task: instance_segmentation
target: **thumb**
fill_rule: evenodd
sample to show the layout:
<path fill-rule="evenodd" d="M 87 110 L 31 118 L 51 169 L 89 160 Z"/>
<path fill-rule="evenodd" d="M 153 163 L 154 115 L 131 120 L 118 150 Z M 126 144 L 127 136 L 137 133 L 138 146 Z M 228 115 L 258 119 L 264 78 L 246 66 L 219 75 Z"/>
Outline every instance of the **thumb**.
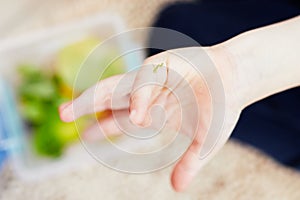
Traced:
<path fill-rule="evenodd" d="M 174 189 L 178 192 L 181 192 L 185 190 L 193 179 L 197 174 L 201 167 L 201 163 L 199 159 L 199 150 L 195 150 L 200 148 L 200 144 L 194 141 L 182 158 L 176 165 L 172 173 L 171 178 L 172 185 Z"/>

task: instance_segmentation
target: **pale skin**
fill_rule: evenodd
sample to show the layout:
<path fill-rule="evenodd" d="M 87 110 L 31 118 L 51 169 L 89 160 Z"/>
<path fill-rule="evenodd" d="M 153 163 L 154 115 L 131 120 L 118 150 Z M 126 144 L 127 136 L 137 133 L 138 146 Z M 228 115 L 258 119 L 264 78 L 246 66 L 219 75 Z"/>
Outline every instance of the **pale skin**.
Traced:
<path fill-rule="evenodd" d="M 196 94 L 197 103 L 201 106 L 208 109 L 202 109 L 202 116 L 197 123 L 201 128 L 188 149 L 174 167 L 171 177 L 171 181 L 173 188 L 177 191 L 181 191 L 185 190 L 202 166 L 210 160 L 221 148 L 225 144 L 238 120 L 240 112 L 249 105 L 268 96 L 291 88 L 300 86 L 300 16 L 288 20 L 243 33 L 223 43 L 209 47 L 204 47 L 204 49 L 214 63 L 221 78 L 226 96 L 226 113 L 222 137 L 218 142 L 211 154 L 203 160 L 199 161 L 199 153 L 203 139 L 210 122 L 211 112 L 209 101 L 209 92 L 206 87 L 201 87 L 203 80 L 193 69 L 186 67 L 171 54 L 172 50 L 161 53 L 151 57 L 145 60 L 145 64 L 158 63 L 164 62 L 167 68 L 174 70 L 187 80 Z M 87 90 L 79 97 L 71 102 L 64 104 L 60 107 L 60 115 L 62 120 L 66 122 L 72 121 L 86 114 L 109 109 L 115 109 L 122 113 L 125 110 L 129 110 L 129 118 L 135 124 L 144 126 L 150 123 L 148 112 L 152 105 L 157 104 L 164 105 L 168 117 L 172 116 L 172 122 L 167 125 L 177 130 L 180 118 L 176 118 L 177 108 L 178 104 L 174 103 L 174 97 L 168 95 L 168 91 L 154 86 L 148 86 L 142 87 L 135 92 L 131 93 L 141 81 L 152 73 L 142 68 L 138 73 L 131 74 L 134 80 L 131 86 L 125 89 L 130 94 L 124 105 L 121 102 L 120 107 L 116 108 L 110 105 L 112 89 L 116 86 L 122 75 L 114 76 L 100 82 L 102 88 L 101 92 L 96 94 L 96 104 L 87 103 L 86 99 L 90 98 L 94 98 L 95 91 L 95 87 Z M 108 134 L 117 132 L 117 128 L 114 124 L 112 116 L 108 116 L 100 122 L 104 130 Z M 173 50 L 174 52 L 182 51 L 192 59 L 197 49 L 202 47 L 190 47 L 186 48 Z M 174 84 L 170 81 L 165 81 L 167 85 Z M 75 116 L 71 109 L 77 109 Z M 214 77 L 213 73 L 210 77 Z"/>

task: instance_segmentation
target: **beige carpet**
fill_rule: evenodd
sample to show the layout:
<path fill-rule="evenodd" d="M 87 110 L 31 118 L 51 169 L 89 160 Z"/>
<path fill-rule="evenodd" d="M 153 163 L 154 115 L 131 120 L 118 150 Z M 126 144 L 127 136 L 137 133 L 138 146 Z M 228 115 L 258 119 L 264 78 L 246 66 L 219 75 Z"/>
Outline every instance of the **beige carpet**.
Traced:
<path fill-rule="evenodd" d="M 171 168 L 168 168 L 155 173 L 142 175 L 130 175 L 116 172 L 100 165 L 87 170 L 70 173 L 59 177 L 54 177 L 46 181 L 33 183 L 26 183 L 21 181 L 12 174 L 8 166 L 1 178 L 1 183 L 0 200 L 18 200 L 22 199 L 39 200 L 89 200 L 104 199 L 108 200 L 113 199 L 138 200 L 143 199 L 152 200 L 164 199 L 168 200 L 185 199 L 229 200 L 236 199 L 241 200 L 245 199 L 288 200 L 296 200 L 300 199 L 300 174 L 281 167 L 259 153 L 251 149 L 233 142 L 229 142 L 222 150 L 198 175 L 186 193 L 177 193 L 172 190 L 169 181 L 169 175 Z"/>
<path fill-rule="evenodd" d="M 0 200 L 26 199 L 37 200 L 45 200 L 108 199 L 210 199 L 289 199 L 300 199 L 300 174 L 276 164 L 268 158 L 252 149 L 230 141 L 222 150 L 199 174 L 187 192 L 183 193 L 176 193 L 170 188 L 169 179 L 171 167 L 152 174 L 140 175 L 131 175 L 115 172 L 100 165 L 86 170 L 70 173 L 41 182 L 30 183 L 21 181 L 11 173 L 10 165 L 6 166 L 0 178 Z M 147 26 L 151 24 L 156 13 L 167 3 L 174 0 L 155 0 L 151 1 L 143 0 L 126 0 L 120 1 L 116 0 L 110 1 L 106 0 L 92 1 L 60 0 L 49 1 L 27 0 L 22 1 L 12 0 L 2 4 L 0 11 L 3 15 L 0 19 L 0 34 L 1 38 L 9 37 L 45 27 L 64 23 L 91 14 L 107 11 L 119 13 L 130 28 Z"/>

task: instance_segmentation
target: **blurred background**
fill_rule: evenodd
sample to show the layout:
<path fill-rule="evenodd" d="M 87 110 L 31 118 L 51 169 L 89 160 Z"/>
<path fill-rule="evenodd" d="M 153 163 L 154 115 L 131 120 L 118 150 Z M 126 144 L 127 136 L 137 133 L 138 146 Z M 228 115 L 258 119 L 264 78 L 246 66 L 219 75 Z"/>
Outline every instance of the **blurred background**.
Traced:
<path fill-rule="evenodd" d="M 27 0 L 0 0 L 0 160 L 0 199 L 145 199 L 247 199 L 251 198 L 262 199 L 300 199 L 300 177 L 298 172 L 277 163 L 284 162 L 276 150 L 279 144 L 274 140 L 269 149 L 260 148 L 265 144 L 256 144 L 257 138 L 242 137 L 248 134 L 262 136 L 259 129 L 250 129 L 245 117 L 235 133 L 235 137 L 253 146 L 258 147 L 261 151 L 232 139 L 223 149 L 199 174 L 186 193 L 178 194 L 171 189 L 169 178 L 172 166 L 158 172 L 139 176 L 119 173 L 104 167 L 93 160 L 78 143 L 74 127 L 62 124 L 57 118 L 57 105 L 72 98 L 70 90 L 74 76 L 68 74 L 63 70 L 70 71 L 69 66 L 76 70 L 89 51 L 105 38 L 124 30 L 155 25 L 166 27 L 181 31 L 193 37 L 203 45 L 213 45 L 246 30 L 290 17 L 295 13 L 291 7 L 285 8 L 292 14 L 279 16 L 273 21 L 266 18 L 260 18 L 260 24 L 239 26 L 247 17 L 240 19 L 231 18 L 224 12 L 242 13 L 253 13 L 254 8 L 242 2 L 239 6 L 249 9 L 241 10 L 223 2 L 212 5 L 199 6 L 201 1 L 148 0 L 57 0 L 49 1 Z M 129 69 L 120 67 L 141 62 L 145 55 L 141 56 L 130 61 L 123 61 L 114 66 L 107 76 L 124 72 Z M 264 111 L 261 119 L 254 111 L 253 124 L 259 127 L 266 114 L 271 116 L 275 112 L 265 112 L 265 106 L 253 105 Z M 119 50 L 113 46 L 104 57 L 96 62 L 103 63 Z M 146 38 L 133 38 L 129 41 L 137 46 L 150 40 Z M 216 12 L 218 17 L 208 20 L 204 17 Z M 276 13 L 277 8 L 268 10 L 271 14 Z M 237 133 L 249 129 L 243 136 Z M 286 145 L 299 145 L 294 138 L 294 142 Z M 82 122 L 83 127 L 89 124 L 87 120 Z M 196 12 L 204 14 L 199 19 Z M 78 94 L 84 89 L 79 87 Z M 226 19 L 232 23 L 225 23 Z M 102 151 L 106 150 L 104 144 Z M 214 35 L 212 30 L 217 30 Z M 201 26 L 195 25 L 201 22 Z"/>
<path fill-rule="evenodd" d="M 42 2 L 33 0 L 9 1 L 1 0 L 1 20 L 0 22 L 1 38 L 5 38 L 24 33 L 25 32 L 37 30 L 46 26 L 44 25 L 51 26 L 61 24 L 79 19 L 85 16 L 99 13 L 100 12 L 105 12 L 118 13 L 125 22 L 129 28 L 145 27 L 151 25 L 159 11 L 171 3 L 179 2 L 175 0 L 165 0 L 141 1 L 137 0 L 125 1 L 111 1 L 107 0 L 95 1 L 82 1 L 70 0 L 62 1 L 56 0 L 49 2 Z M 187 0 L 180 2 L 189 2 Z"/>

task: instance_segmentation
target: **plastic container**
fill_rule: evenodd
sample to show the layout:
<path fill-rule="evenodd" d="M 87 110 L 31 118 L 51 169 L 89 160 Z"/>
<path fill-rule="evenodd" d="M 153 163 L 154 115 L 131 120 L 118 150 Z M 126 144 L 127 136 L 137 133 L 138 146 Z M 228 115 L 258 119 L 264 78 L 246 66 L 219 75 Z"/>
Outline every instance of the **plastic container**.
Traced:
<path fill-rule="evenodd" d="M 16 69 L 19 63 L 31 63 L 41 67 L 46 63 L 50 62 L 56 52 L 61 48 L 85 37 L 92 35 L 98 36 L 103 40 L 111 36 L 119 33 L 125 30 L 125 26 L 119 17 L 111 14 L 100 14 L 102 15 L 92 16 L 76 22 L 59 26 L 22 36 L 17 38 L 13 38 L 0 42 L 0 132 L 1 145 L 0 150 L 6 150 L 15 172 L 22 178 L 28 180 L 32 180 L 41 179 L 67 171 L 74 170 L 96 163 L 94 159 L 88 154 L 80 143 L 74 145 L 67 149 L 62 157 L 54 160 L 40 157 L 35 154 L 30 143 L 30 140 L 16 109 L 16 104 L 14 96 L 14 86 L 17 81 L 15 77 Z M 125 60 L 126 67 L 139 65 L 143 60 L 143 55 L 137 56 L 132 57 L 127 56 Z M 129 45 L 138 46 L 129 38 L 123 38 L 119 41 L 118 48 L 124 48 Z M 100 151 L 109 151 L 105 145 L 99 145 Z M 116 157 L 117 160 L 117 155 L 110 155 Z"/>

